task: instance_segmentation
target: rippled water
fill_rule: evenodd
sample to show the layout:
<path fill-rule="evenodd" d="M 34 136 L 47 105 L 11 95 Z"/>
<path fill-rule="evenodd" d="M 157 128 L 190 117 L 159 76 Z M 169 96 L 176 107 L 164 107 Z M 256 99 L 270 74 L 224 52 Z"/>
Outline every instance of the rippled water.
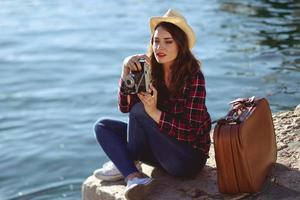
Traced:
<path fill-rule="evenodd" d="M 93 124 L 98 117 L 110 117 L 126 120 L 126 116 L 118 111 L 116 105 L 117 85 L 122 61 L 125 56 L 146 51 L 149 38 L 148 20 L 150 16 L 161 15 L 170 7 L 180 10 L 193 26 L 198 38 L 194 53 L 202 61 L 207 83 L 207 102 L 210 113 L 214 119 L 223 116 L 228 109 L 227 102 L 237 97 L 258 96 L 267 96 L 273 112 L 289 109 L 300 103 L 300 4 L 291 0 L 203 1 L 174 1 L 170 2 L 160 1 L 103 1 L 97 0 L 81 1 L 77 0 L 69 1 L 54 0 L 50 1 L 30 1 L 2 0 L 0 4 L 0 179 L 0 199 L 26 200 L 31 199 L 39 200 L 50 199 L 81 199 L 80 186 L 83 180 L 88 176 L 107 159 L 95 141 L 93 134 Z"/>

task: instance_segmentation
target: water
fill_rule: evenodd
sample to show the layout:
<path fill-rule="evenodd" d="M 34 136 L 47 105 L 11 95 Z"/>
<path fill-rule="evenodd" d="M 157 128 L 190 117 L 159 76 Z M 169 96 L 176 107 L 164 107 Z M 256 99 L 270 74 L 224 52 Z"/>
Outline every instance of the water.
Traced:
<path fill-rule="evenodd" d="M 117 85 L 123 58 L 129 55 L 146 51 L 149 38 L 148 20 L 150 16 L 161 15 L 170 7 L 180 10 L 193 26 L 198 38 L 197 45 L 193 50 L 196 56 L 202 61 L 207 83 L 207 104 L 211 115 L 215 119 L 224 115 L 228 108 L 227 103 L 237 97 L 267 96 L 273 112 L 290 109 L 300 103 L 300 3 L 291 0 L 271 1 L 215 1 L 174 1 L 170 2 L 133 0 L 127 1 L 105 1 L 101 0 L 45 1 L 40 0 L 30 1 L 0 0 L 0 7 L 0 172 L 0 199 L 7 200 L 81 199 L 80 185 L 95 169 L 105 162 L 107 158 L 97 144 L 93 135 L 93 124 L 98 117 L 110 117 L 126 120 L 127 115 L 121 114 L 116 108 Z"/>

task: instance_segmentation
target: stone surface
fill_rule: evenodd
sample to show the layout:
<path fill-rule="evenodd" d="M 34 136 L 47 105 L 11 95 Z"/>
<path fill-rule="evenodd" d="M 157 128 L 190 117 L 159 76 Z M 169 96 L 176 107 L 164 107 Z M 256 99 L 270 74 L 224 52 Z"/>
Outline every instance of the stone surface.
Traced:
<path fill-rule="evenodd" d="M 278 151 L 278 156 L 276 165 L 272 172 L 272 176 L 267 180 L 261 192 L 254 194 L 226 195 L 218 193 L 216 166 L 213 145 L 211 145 L 210 156 L 206 165 L 202 171 L 195 178 L 176 178 L 169 175 L 159 169 L 146 165 L 142 165 L 143 172 L 148 175 L 155 178 L 156 184 L 152 192 L 147 198 L 147 200 L 174 200 L 178 199 L 182 200 L 223 199 L 230 199 L 234 200 L 241 199 L 300 199 L 300 152 L 300 103 L 294 111 L 280 112 L 273 116 L 274 125 L 276 136 Z M 108 183 L 110 182 L 103 182 L 92 176 L 85 180 L 82 186 L 82 199 L 87 200 L 124 200 L 123 193 L 125 186 L 123 181 Z"/>

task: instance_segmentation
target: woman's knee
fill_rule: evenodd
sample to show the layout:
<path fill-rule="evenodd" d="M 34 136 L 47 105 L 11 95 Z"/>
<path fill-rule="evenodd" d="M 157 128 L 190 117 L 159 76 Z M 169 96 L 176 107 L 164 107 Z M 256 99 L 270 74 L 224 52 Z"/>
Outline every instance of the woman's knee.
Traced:
<path fill-rule="evenodd" d="M 100 119 L 95 123 L 94 128 L 94 133 L 98 141 L 101 140 L 103 129 L 107 128 L 107 127 L 110 122 L 110 120 L 108 119 L 102 118 L 104 119 Z"/>

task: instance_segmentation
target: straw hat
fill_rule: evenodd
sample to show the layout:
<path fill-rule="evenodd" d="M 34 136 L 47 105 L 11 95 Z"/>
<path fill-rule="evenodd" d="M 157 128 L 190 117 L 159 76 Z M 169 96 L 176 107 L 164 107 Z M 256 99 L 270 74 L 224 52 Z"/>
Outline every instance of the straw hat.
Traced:
<path fill-rule="evenodd" d="M 154 29 L 159 23 L 164 22 L 168 22 L 173 24 L 177 26 L 186 33 L 189 43 L 189 48 L 192 49 L 195 44 L 196 40 L 196 36 L 194 32 L 187 22 L 185 18 L 177 11 L 173 9 L 169 9 L 162 17 L 151 17 L 150 20 L 150 29 L 152 34 L 154 33 Z"/>

